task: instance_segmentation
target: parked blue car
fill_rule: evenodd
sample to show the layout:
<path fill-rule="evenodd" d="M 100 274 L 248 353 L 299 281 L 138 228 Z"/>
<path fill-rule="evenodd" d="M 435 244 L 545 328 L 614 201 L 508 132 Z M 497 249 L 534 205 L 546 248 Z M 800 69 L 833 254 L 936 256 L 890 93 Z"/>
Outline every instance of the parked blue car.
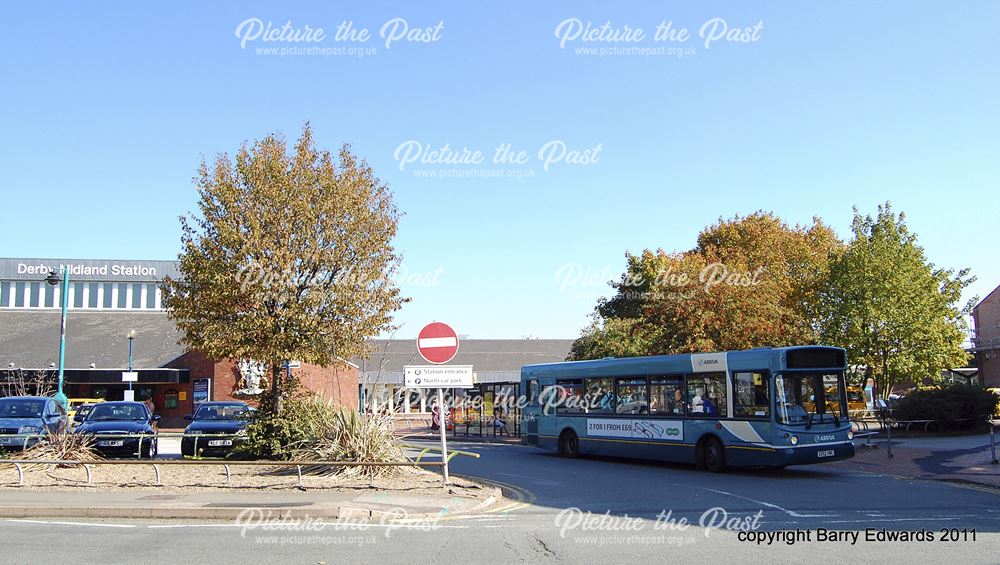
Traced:
<path fill-rule="evenodd" d="M 193 421 L 186 429 L 181 444 L 181 452 L 183 456 L 226 457 L 243 437 L 238 434 L 243 431 L 247 423 L 246 417 L 252 409 L 245 402 L 231 401 L 218 401 L 202 403 L 193 416 L 189 415 L 184 418 Z M 217 437 L 222 434 L 229 434 L 231 437 Z M 201 435 L 216 436 L 202 438 Z"/>
<path fill-rule="evenodd" d="M 35 396 L 0 397 L 0 449 L 17 450 L 32 446 L 41 440 L 38 436 L 65 430 L 68 422 L 65 410 L 62 405 L 52 398 Z"/>
<path fill-rule="evenodd" d="M 159 416 L 151 416 L 143 402 L 123 401 L 98 403 L 94 406 L 76 429 L 75 433 L 94 436 L 94 448 L 105 457 L 126 457 L 155 458 L 157 451 L 157 441 L 155 437 L 145 437 L 155 434 L 154 424 L 159 420 Z"/>

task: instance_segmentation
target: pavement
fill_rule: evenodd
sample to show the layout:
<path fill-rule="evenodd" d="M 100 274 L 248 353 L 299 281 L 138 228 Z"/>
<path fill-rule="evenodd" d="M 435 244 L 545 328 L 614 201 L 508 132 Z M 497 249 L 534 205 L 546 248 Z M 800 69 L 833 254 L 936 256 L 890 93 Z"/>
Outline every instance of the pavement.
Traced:
<path fill-rule="evenodd" d="M 989 435 L 931 436 L 926 435 L 893 437 L 890 459 L 887 439 L 859 439 L 855 442 L 858 447 L 857 455 L 851 459 L 834 463 L 830 465 L 864 472 L 877 473 L 914 480 L 934 480 L 970 483 L 1000 490 L 1000 464 L 995 463 L 991 452 Z M 996 448 L 1000 454 L 1000 444 Z"/>
<path fill-rule="evenodd" d="M 496 504 L 502 497 L 499 488 L 488 488 L 482 497 L 474 498 L 454 495 L 443 487 L 440 494 L 406 494 L 382 492 L 332 492 L 324 491 L 284 492 L 257 492 L 250 496 L 245 493 L 205 492 L 160 494 L 146 490 L 109 492 L 103 491 L 69 492 L 64 491 L 6 490 L 0 494 L 0 518 L 52 517 L 71 518 L 138 518 L 236 520 L 249 509 L 259 509 L 272 512 L 275 516 L 349 519 L 363 521 L 390 518 L 432 518 L 478 512 Z"/>

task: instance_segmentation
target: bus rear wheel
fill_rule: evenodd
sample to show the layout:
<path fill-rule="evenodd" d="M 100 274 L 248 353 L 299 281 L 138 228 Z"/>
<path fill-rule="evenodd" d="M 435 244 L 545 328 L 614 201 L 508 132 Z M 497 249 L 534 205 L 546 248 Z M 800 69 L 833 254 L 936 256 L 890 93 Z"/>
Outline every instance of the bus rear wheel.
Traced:
<path fill-rule="evenodd" d="M 725 468 L 725 461 L 724 448 L 721 442 L 716 437 L 710 437 L 706 439 L 702 448 L 702 455 L 704 464 L 704 468 L 711 472 L 716 473 L 722 472 Z"/>
<path fill-rule="evenodd" d="M 575 458 L 579 456 L 579 439 L 575 432 L 571 430 L 566 430 L 559 436 L 559 453 L 564 457 L 571 458 Z"/>

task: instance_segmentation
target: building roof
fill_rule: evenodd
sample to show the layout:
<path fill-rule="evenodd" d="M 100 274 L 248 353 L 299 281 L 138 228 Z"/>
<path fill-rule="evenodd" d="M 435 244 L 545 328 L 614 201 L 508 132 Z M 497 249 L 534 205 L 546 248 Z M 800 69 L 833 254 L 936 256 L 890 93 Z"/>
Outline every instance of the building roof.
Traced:
<path fill-rule="evenodd" d="M 973 310 L 977 310 L 981 306 L 994 299 L 995 298 L 1000 298 L 1000 285 L 991 291 L 986 297 L 981 300 L 974 306 Z"/>
<path fill-rule="evenodd" d="M 448 364 L 461 365 L 472 365 L 476 372 L 496 372 L 519 371 L 523 365 L 564 361 L 570 352 L 573 339 L 467 339 L 460 341 L 459 354 Z M 380 370 L 391 373 L 401 373 L 405 365 L 423 365 L 427 364 L 416 350 L 416 339 L 398 339 L 394 340 L 376 340 L 372 343 L 376 350 L 369 359 L 352 359 L 359 366 L 361 372 L 376 372 Z"/>
<path fill-rule="evenodd" d="M 133 366 L 139 368 L 161 367 L 184 353 L 186 349 L 179 342 L 181 335 L 163 311 L 124 311 L 104 312 L 69 310 L 67 318 L 65 367 L 70 368 L 88 368 L 92 363 L 98 368 L 123 368 L 128 366 L 129 346 L 127 336 L 130 329 L 135 331 Z M 11 362 L 17 368 L 41 369 L 58 363 L 60 312 L 56 310 L 13 310 L 0 310 L 0 369 L 7 368 Z"/>

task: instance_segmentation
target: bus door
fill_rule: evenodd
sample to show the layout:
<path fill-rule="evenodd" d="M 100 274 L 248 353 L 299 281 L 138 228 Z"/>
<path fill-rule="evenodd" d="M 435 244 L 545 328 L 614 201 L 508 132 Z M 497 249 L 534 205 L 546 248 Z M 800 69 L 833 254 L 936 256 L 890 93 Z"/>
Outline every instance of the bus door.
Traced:
<path fill-rule="evenodd" d="M 771 436 L 772 430 L 769 373 L 763 370 L 732 371 L 734 396 L 733 401 L 733 419 L 748 422 L 743 427 L 746 431 L 745 437 L 739 439 L 751 443 L 771 443 Z"/>
<path fill-rule="evenodd" d="M 539 402 L 539 383 L 537 379 L 522 380 L 522 385 L 521 395 L 525 400 L 524 407 L 521 411 L 522 423 L 522 427 L 525 443 L 534 445 L 538 445 L 539 424 L 539 420 L 541 413 L 541 408 Z"/>

